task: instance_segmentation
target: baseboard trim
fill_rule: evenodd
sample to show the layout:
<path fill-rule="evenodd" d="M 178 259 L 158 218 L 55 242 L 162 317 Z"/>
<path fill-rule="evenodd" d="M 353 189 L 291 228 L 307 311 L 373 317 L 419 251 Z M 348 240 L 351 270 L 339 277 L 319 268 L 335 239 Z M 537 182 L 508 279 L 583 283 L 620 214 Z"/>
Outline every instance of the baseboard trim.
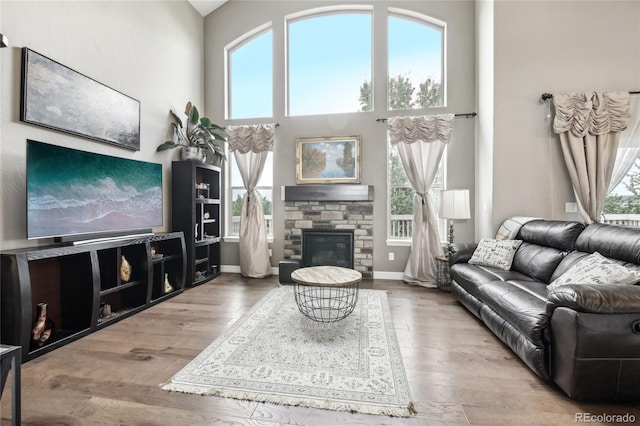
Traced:
<path fill-rule="evenodd" d="M 373 274 L 373 278 L 375 279 L 394 280 L 398 280 L 402 281 L 404 277 L 404 272 L 400 272 L 380 271 L 374 271 Z"/>
<path fill-rule="evenodd" d="M 221 272 L 224 273 L 233 273 L 240 274 L 241 270 L 239 265 L 221 265 Z M 278 275 L 278 268 L 276 267 L 272 267 L 272 274 L 274 275 Z"/>
<path fill-rule="evenodd" d="M 377 271 L 373 271 L 373 279 L 396 280 L 403 280 L 404 276 L 403 272 Z M 241 273 L 239 265 L 221 265 L 221 273 L 234 273 L 239 274 Z M 280 269 L 276 267 L 272 267 L 272 275 L 278 275 Z"/>

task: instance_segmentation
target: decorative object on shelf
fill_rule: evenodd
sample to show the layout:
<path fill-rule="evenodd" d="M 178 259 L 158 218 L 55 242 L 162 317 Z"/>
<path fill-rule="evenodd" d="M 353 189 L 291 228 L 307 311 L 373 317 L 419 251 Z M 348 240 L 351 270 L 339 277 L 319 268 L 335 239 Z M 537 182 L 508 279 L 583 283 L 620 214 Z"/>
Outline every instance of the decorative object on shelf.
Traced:
<path fill-rule="evenodd" d="M 198 229 L 199 225 L 197 222 L 195 225 L 194 235 L 194 239 L 197 240 L 198 238 Z"/>
<path fill-rule="evenodd" d="M 469 189 L 452 189 L 441 191 L 441 195 L 439 215 L 442 218 L 450 220 L 448 241 L 451 245 L 454 241 L 454 229 L 453 220 L 468 219 L 471 217 L 470 212 L 469 193 Z"/>
<path fill-rule="evenodd" d="M 218 125 L 213 123 L 209 118 L 200 116 L 196 106 L 189 101 L 185 108 L 185 114 L 188 117 L 186 127 L 176 113 L 170 110 L 170 112 L 174 120 L 171 124 L 173 128 L 173 137 L 171 141 L 167 141 L 157 147 L 157 151 L 162 151 L 179 147 L 181 148 L 181 160 L 193 160 L 216 165 L 220 165 L 226 158 L 224 148 L 214 141 L 226 142 L 226 138 L 221 134 L 225 129 Z"/>
<path fill-rule="evenodd" d="M 48 303 L 38 303 L 37 308 L 36 319 L 33 325 L 32 332 L 32 343 L 38 347 L 43 345 L 51 336 L 53 332 L 54 327 L 54 323 L 47 315 L 47 311 Z"/>
<path fill-rule="evenodd" d="M 165 294 L 172 292 L 174 289 L 172 285 L 170 283 L 168 277 L 168 273 L 165 273 L 164 285 L 163 289 Z"/>
<path fill-rule="evenodd" d="M 180 160 L 192 160 L 203 163 L 206 162 L 206 152 L 203 148 L 190 146 L 188 147 L 182 147 L 180 151 Z"/>
<path fill-rule="evenodd" d="M 331 137 L 297 138 L 296 143 L 296 184 L 357 183 L 361 183 L 360 162 L 360 150 L 361 140 L 360 136 L 349 136 L 345 137 Z"/>
<path fill-rule="evenodd" d="M 163 254 L 157 252 L 157 251 L 156 247 L 152 245 L 150 248 L 150 253 L 153 261 L 154 260 L 158 260 L 163 258 Z"/>
<path fill-rule="evenodd" d="M 209 212 L 205 212 L 203 215 L 203 218 L 206 220 L 210 218 L 210 216 Z"/>
<path fill-rule="evenodd" d="M 103 318 L 108 316 L 112 313 L 110 304 L 106 302 L 101 302 L 100 307 L 100 317 Z"/>
<path fill-rule="evenodd" d="M 210 185 L 206 183 L 201 183 L 195 185 L 197 192 L 198 198 L 209 198 L 210 196 Z"/>
<path fill-rule="evenodd" d="M 25 47 L 23 51 L 22 84 L 22 106 L 20 117 L 21 121 L 104 142 L 135 151 L 140 150 L 140 102 L 44 56 Z"/>
<path fill-rule="evenodd" d="M 124 255 L 121 256 L 120 275 L 121 281 L 124 283 L 129 282 L 131 278 L 131 266 L 129 262 L 127 260 Z"/>

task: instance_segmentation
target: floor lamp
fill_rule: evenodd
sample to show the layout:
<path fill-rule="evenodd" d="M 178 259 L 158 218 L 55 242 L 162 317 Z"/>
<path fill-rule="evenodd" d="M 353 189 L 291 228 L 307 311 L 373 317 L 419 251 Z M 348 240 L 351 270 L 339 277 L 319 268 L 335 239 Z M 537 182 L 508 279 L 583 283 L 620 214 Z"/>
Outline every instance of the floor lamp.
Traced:
<path fill-rule="evenodd" d="M 469 191 L 468 189 L 453 189 L 449 190 L 442 190 L 441 194 L 439 214 L 440 217 L 449 220 L 449 236 L 448 240 L 449 244 L 452 244 L 454 240 L 454 229 L 453 220 L 467 219 L 471 218 L 470 214 Z"/>

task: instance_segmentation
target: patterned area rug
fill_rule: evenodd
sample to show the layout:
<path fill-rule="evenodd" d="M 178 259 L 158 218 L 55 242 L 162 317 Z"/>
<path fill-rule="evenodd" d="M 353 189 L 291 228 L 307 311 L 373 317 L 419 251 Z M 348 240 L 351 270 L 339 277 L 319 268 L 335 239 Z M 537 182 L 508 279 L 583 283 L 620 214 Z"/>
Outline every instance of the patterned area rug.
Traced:
<path fill-rule="evenodd" d="M 318 323 L 303 316 L 297 308 L 292 288 L 282 287 L 271 291 L 192 361 L 161 387 L 165 390 L 316 408 L 403 417 L 415 413 L 411 399 L 407 380 L 393 325 L 386 293 L 378 290 L 360 290 L 357 306 L 348 318 L 334 323 Z"/>

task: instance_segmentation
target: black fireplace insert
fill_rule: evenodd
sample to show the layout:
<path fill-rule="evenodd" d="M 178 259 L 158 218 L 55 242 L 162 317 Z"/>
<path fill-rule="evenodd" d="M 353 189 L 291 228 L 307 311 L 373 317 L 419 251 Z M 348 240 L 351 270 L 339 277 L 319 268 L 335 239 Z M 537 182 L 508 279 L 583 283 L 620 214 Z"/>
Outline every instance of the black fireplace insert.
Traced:
<path fill-rule="evenodd" d="M 302 234 L 302 266 L 339 266 L 353 269 L 354 265 L 354 234 L 353 230 L 331 230 L 309 229 L 303 229 Z"/>

